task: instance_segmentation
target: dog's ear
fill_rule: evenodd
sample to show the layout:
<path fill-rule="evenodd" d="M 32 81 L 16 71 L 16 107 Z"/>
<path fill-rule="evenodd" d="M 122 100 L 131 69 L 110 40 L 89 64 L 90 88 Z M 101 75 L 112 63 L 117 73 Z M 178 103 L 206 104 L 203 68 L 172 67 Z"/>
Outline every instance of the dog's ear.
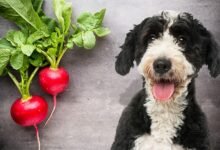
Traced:
<path fill-rule="evenodd" d="M 137 26 L 135 26 L 133 30 L 132 29 L 129 33 L 128 32 L 124 43 L 121 47 L 122 51 L 120 52 L 118 56 L 116 56 L 115 69 L 120 75 L 127 75 L 125 74 L 129 73 L 131 67 L 133 67 L 134 63 L 133 64 L 135 57 L 135 50 L 137 37 L 137 33 L 139 29 L 139 25 Z"/>
<path fill-rule="evenodd" d="M 205 51 L 205 64 L 207 65 L 210 72 L 210 75 L 213 77 L 217 77 L 220 73 L 220 48 L 219 46 L 212 35 L 210 31 L 209 31 L 201 24 L 200 24 L 198 20 L 196 20 L 197 28 L 198 29 L 199 29 L 200 36 L 201 36 L 203 40 L 202 41 L 202 49 L 206 50 Z"/>
<path fill-rule="evenodd" d="M 210 73 L 212 77 L 217 77 L 220 73 L 220 48 L 218 44 L 216 42 L 212 36 L 210 36 L 210 39 L 208 41 L 207 50 L 206 63 L 208 66 L 209 71 L 210 69 Z"/>
<path fill-rule="evenodd" d="M 217 77 L 220 73 L 220 50 L 219 46 L 210 32 L 204 27 L 200 24 L 199 26 L 200 34 L 203 38 L 204 39 L 202 43 L 203 45 L 203 49 L 205 49 L 206 53 L 205 60 L 205 64 L 207 64 L 209 70 L 212 77 Z"/>
<path fill-rule="evenodd" d="M 213 77 L 217 77 L 220 73 L 220 49 L 219 45 L 218 45 L 210 31 L 209 31 L 196 19 L 194 19 L 193 18 L 192 15 L 187 15 L 192 19 L 193 19 L 193 27 L 197 30 L 200 36 L 201 41 L 201 48 L 203 52 L 204 56 L 204 64 L 206 64 L 207 65 L 210 72 L 210 75 Z"/>

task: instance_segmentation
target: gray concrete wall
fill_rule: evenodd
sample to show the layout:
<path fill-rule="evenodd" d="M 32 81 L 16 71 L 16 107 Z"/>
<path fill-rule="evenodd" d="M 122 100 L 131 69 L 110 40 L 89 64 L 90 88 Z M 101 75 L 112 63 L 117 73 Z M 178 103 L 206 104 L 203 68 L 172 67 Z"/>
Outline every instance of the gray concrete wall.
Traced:
<path fill-rule="evenodd" d="M 40 133 L 42 145 L 42 150 L 109 150 L 115 134 L 115 130 L 120 116 L 123 109 L 128 103 L 133 95 L 141 88 L 141 79 L 136 69 L 133 69 L 130 74 L 124 77 L 120 76 L 115 72 L 114 67 L 115 57 L 120 51 L 119 47 L 122 43 L 128 30 L 145 18 L 157 13 L 162 10 L 174 10 L 191 12 L 196 17 L 209 29 L 213 32 L 218 42 L 220 42 L 220 19 L 219 15 L 220 11 L 220 0 L 137 0 L 71 0 L 73 4 L 74 12 L 73 16 L 77 16 L 80 12 L 87 11 L 96 11 L 102 8 L 107 8 L 107 13 L 105 19 L 104 24 L 110 28 L 112 32 L 108 37 L 98 40 L 97 45 L 92 51 L 80 49 L 75 49 L 69 52 L 62 61 L 62 65 L 66 67 L 70 74 L 71 78 L 70 85 L 64 93 L 58 96 L 58 107 L 52 119 L 46 128 L 40 127 Z M 12 83 L 7 77 L 0 78 L 0 150 L 37 150 L 37 146 L 33 127 L 23 128 L 16 125 L 12 120 L 9 113 L 10 107 L 12 103 L 19 95 Z M 215 150 L 220 150 L 220 116 L 220 98 L 219 94 L 220 90 L 220 78 L 212 79 L 209 75 L 207 69 L 203 68 L 197 80 L 197 95 L 199 103 L 207 115 L 211 133 L 212 142 Z M 0 18 L 0 36 L 3 36 L 6 31 L 14 26 L 2 18 Z M 35 80 L 32 87 L 32 93 L 39 93 L 47 99 L 51 105 L 51 97 L 43 93 Z M 53 15 L 52 12 L 51 0 L 46 0 L 46 8 L 48 15 Z"/>

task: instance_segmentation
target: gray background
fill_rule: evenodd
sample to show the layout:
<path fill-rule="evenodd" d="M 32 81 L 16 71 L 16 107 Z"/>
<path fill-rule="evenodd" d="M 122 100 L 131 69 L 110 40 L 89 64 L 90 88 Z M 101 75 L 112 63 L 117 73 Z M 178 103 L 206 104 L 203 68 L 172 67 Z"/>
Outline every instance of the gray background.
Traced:
<path fill-rule="evenodd" d="M 141 79 L 135 68 L 127 76 L 123 77 L 116 74 L 114 67 L 115 57 L 120 51 L 119 47 L 122 43 L 128 30 L 145 18 L 157 13 L 162 10 L 170 10 L 186 11 L 190 12 L 204 24 L 207 28 L 213 32 L 218 42 L 220 42 L 220 19 L 219 15 L 220 7 L 220 0 L 171 0 L 167 1 L 163 0 L 135 0 L 131 1 L 125 0 L 72 0 L 74 10 L 73 18 L 83 11 L 96 11 L 102 8 L 107 8 L 107 13 L 105 18 L 104 25 L 110 27 L 112 33 L 108 37 L 98 40 L 96 47 L 91 51 L 80 49 L 75 49 L 69 52 L 62 61 L 62 65 L 66 67 L 70 74 L 71 78 L 70 84 L 67 90 L 58 97 L 58 107 L 52 119 L 46 129 L 41 126 L 40 131 L 42 146 L 42 150 L 109 150 L 115 134 L 115 130 L 120 116 L 123 109 L 128 103 L 133 95 L 141 88 Z M 12 83 L 7 77 L 0 78 L 0 150 L 37 150 L 37 146 L 33 127 L 23 128 L 15 124 L 12 120 L 9 113 L 10 107 L 12 103 L 19 95 Z M 220 112 L 220 99 L 219 94 L 220 90 L 220 78 L 211 79 L 205 66 L 201 71 L 197 83 L 197 94 L 198 100 L 202 108 L 206 112 L 209 122 L 212 141 L 215 150 L 220 150 L 220 120 L 219 116 Z M 6 31 L 14 26 L 2 18 L 0 18 L 0 36 L 3 36 Z M 32 87 L 32 93 L 37 93 L 45 97 L 51 105 L 51 97 L 43 93 L 35 80 Z M 52 10 L 51 1 L 47 0 L 45 5 L 48 14 L 53 16 Z"/>

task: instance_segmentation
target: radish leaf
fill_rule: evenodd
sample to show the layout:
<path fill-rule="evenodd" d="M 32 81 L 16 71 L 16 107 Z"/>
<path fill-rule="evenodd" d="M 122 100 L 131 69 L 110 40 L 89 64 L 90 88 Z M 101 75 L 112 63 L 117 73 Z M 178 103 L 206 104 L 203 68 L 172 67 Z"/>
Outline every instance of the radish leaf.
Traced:
<path fill-rule="evenodd" d="M 80 28 L 84 31 L 86 31 L 91 30 L 95 28 L 98 21 L 95 16 L 91 13 L 85 12 L 86 13 L 82 13 L 77 19 L 77 23 L 79 27 Z"/>
<path fill-rule="evenodd" d="M 26 55 L 27 56 L 31 56 L 31 55 L 35 49 L 35 46 L 34 45 L 30 45 L 26 44 L 28 45 L 22 45 L 21 48 L 22 53 Z"/>
<path fill-rule="evenodd" d="M 84 33 L 82 37 L 83 39 L 83 47 L 86 49 L 91 49 L 95 46 L 96 40 L 94 33 L 92 31 L 88 31 Z"/>
<path fill-rule="evenodd" d="M 11 49 L 9 50 L 14 49 L 9 41 L 8 42 L 5 38 L 1 38 L 3 39 L 0 39 L 0 49 Z"/>
<path fill-rule="evenodd" d="M 94 47 L 96 42 L 96 38 L 94 34 L 94 33 L 99 37 L 103 37 L 109 34 L 110 32 L 111 31 L 107 28 L 102 27 L 102 24 L 106 9 L 102 9 L 101 11 L 97 12 L 94 14 L 87 12 L 83 13 L 77 18 L 77 22 L 76 24 L 72 24 L 72 27 L 74 31 L 67 44 L 68 44 L 68 47 L 72 47 L 74 44 L 79 47 L 83 47 L 87 49 L 90 49 Z M 72 41 L 73 43 L 70 42 Z"/>
<path fill-rule="evenodd" d="M 42 31 L 45 35 L 48 35 L 48 31 L 47 26 L 43 23 L 41 19 L 35 11 L 31 2 L 31 0 L 0 0 L 0 15 L 7 19 L 8 19 L 16 23 L 20 28 L 25 29 L 29 29 L 38 31 Z"/>
<path fill-rule="evenodd" d="M 110 32 L 111 31 L 107 28 L 101 27 L 100 28 L 94 29 L 94 31 L 98 37 L 103 37 L 109 34 Z"/>
<path fill-rule="evenodd" d="M 55 58 L 57 55 L 57 48 L 49 48 L 47 52 L 47 53 L 51 58 L 55 59 Z"/>
<path fill-rule="evenodd" d="M 70 40 L 68 40 L 66 45 L 68 49 L 69 48 L 70 49 L 74 47 L 74 43 Z"/>
<path fill-rule="evenodd" d="M 20 71 L 21 71 L 25 72 L 27 69 L 28 71 L 28 69 L 30 65 L 29 64 L 29 60 L 28 56 L 25 56 L 24 54 L 23 59 L 23 63 L 21 69 L 20 67 Z"/>
<path fill-rule="evenodd" d="M 45 37 L 43 33 L 41 31 L 37 31 L 33 33 L 28 37 L 27 42 L 28 44 L 32 44 L 36 41 L 44 37 Z"/>
<path fill-rule="evenodd" d="M 14 41 L 18 46 L 20 46 L 24 43 L 26 42 L 26 38 L 24 34 L 20 31 L 16 31 L 13 33 Z"/>
<path fill-rule="evenodd" d="M 14 46 L 16 46 L 17 45 L 15 41 L 14 43 L 14 35 L 15 31 L 8 31 L 6 35 L 6 39 Z"/>
<path fill-rule="evenodd" d="M 46 24 L 48 29 L 50 33 L 54 31 L 55 31 L 55 27 L 57 27 L 57 23 L 56 20 L 46 16 L 46 15 L 43 14 L 43 16 L 41 16 L 42 21 Z"/>
<path fill-rule="evenodd" d="M 8 49 L 2 49 L 0 44 L 0 74 L 1 76 L 3 72 L 9 61 L 10 57 L 10 50 Z"/>
<path fill-rule="evenodd" d="M 36 67 L 40 67 L 44 65 L 45 64 L 43 64 L 45 59 L 44 56 L 43 56 L 37 52 L 33 52 L 33 54 L 29 57 L 29 61 L 31 64 L 32 65 Z"/>
<path fill-rule="evenodd" d="M 38 14 L 42 9 L 43 1 L 44 0 L 32 0 L 33 7 Z"/>
<path fill-rule="evenodd" d="M 23 66 L 23 63 L 24 57 L 23 53 L 19 52 L 21 51 L 17 51 L 13 53 L 12 54 L 10 59 L 10 63 L 13 69 L 18 70 Z"/>
<path fill-rule="evenodd" d="M 83 47 L 83 41 L 82 36 L 82 32 L 79 33 L 73 36 L 72 41 L 79 47 Z"/>
<path fill-rule="evenodd" d="M 100 27 L 101 26 L 105 15 L 106 9 L 102 9 L 102 10 L 96 13 L 94 14 L 96 15 L 94 15 L 97 20 L 96 27 Z"/>
<path fill-rule="evenodd" d="M 66 34 L 68 32 L 71 22 L 72 8 L 70 3 L 65 2 L 65 0 L 53 0 L 53 5 L 55 14 L 61 27 L 63 33 Z"/>

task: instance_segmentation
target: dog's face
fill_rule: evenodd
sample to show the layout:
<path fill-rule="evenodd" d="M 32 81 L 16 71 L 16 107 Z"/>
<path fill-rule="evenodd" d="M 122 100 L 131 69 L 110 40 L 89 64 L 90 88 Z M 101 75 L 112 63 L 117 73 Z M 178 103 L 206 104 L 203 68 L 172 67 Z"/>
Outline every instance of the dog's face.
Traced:
<path fill-rule="evenodd" d="M 211 75 L 215 78 L 220 72 L 220 53 L 217 44 L 213 39 L 209 31 L 200 24 L 198 20 L 194 19 L 189 13 L 177 13 L 169 11 L 170 12 L 162 12 L 161 15 L 145 19 L 142 23 L 138 25 L 131 31 L 127 35 L 125 42 L 122 46 L 122 50 L 117 58 L 116 65 L 116 70 L 119 74 L 123 75 L 127 74 L 133 65 L 133 61 L 135 60 L 139 71 L 146 81 L 148 89 L 148 92 L 152 94 L 156 100 L 170 100 L 181 94 L 181 90 L 186 87 L 191 80 L 195 77 L 203 64 L 207 64 Z"/>

